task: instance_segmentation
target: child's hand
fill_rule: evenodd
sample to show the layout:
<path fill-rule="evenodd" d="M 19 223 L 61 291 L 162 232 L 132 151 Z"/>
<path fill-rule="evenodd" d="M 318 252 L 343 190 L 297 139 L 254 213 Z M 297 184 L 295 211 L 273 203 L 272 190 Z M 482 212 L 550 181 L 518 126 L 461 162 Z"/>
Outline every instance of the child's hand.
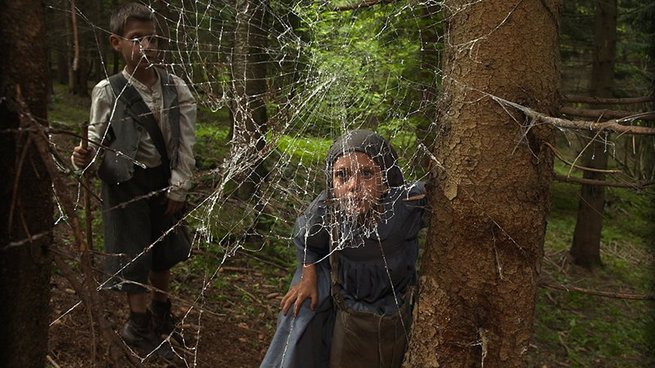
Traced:
<path fill-rule="evenodd" d="M 73 148 L 72 159 L 73 163 L 79 168 L 82 168 L 88 166 L 92 159 L 94 154 L 94 150 L 93 147 L 84 148 L 81 146 L 77 146 Z"/>
<path fill-rule="evenodd" d="M 311 299 L 310 306 L 311 310 L 315 310 L 318 303 L 318 294 L 315 265 L 308 265 L 303 268 L 303 274 L 301 282 L 291 287 L 287 293 L 283 298 L 280 305 L 284 315 L 286 315 L 291 306 L 294 305 L 294 316 L 297 316 L 301 306 L 305 300 L 309 298 Z"/>

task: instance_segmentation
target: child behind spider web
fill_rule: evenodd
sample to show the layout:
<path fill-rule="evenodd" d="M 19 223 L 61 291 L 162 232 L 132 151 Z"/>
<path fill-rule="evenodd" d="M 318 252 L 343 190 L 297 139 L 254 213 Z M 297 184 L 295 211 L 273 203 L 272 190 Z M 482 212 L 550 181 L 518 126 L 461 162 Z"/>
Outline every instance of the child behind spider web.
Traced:
<path fill-rule="evenodd" d="M 104 150 L 99 146 L 75 147 L 72 156 L 73 163 L 80 168 L 89 166 L 97 149 L 101 153 L 98 165 L 98 175 L 102 180 L 104 247 L 108 256 L 104 271 L 111 276 L 101 286 L 126 293 L 130 316 L 120 332 L 121 338 L 143 355 L 156 350 L 157 355 L 169 359 L 175 356 L 170 346 L 162 337 L 170 334 L 177 340 L 181 340 L 168 296 L 170 281 L 170 268 L 189 257 L 190 243 L 181 230 L 171 232 L 159 242 L 162 234 L 177 224 L 177 216 L 184 206 L 195 162 L 192 150 L 195 138 L 196 105 L 188 87 L 180 78 L 154 66 L 160 52 L 155 17 L 151 9 L 139 3 L 126 3 L 115 10 L 110 21 L 111 35 L 109 39 L 111 46 L 123 57 L 125 67 L 123 71 L 100 82 L 93 89 L 90 118 L 89 139 L 93 142 L 101 142 L 115 150 Z M 152 285 L 155 291 L 149 306 L 148 284 Z M 121 152 L 126 156 L 116 155 L 116 150 Z"/>
<path fill-rule="evenodd" d="M 327 189 L 316 198 L 302 216 L 298 218 L 294 232 L 299 266 L 290 289 L 283 298 L 276 333 L 261 366 L 266 367 L 329 367 L 400 367 L 406 346 L 412 305 L 412 291 L 417 280 L 416 263 L 418 252 L 417 232 L 424 226 L 424 189 L 422 183 L 406 184 L 397 162 L 397 155 L 388 142 L 374 132 L 360 130 L 346 133 L 334 143 L 328 152 L 326 166 Z"/>

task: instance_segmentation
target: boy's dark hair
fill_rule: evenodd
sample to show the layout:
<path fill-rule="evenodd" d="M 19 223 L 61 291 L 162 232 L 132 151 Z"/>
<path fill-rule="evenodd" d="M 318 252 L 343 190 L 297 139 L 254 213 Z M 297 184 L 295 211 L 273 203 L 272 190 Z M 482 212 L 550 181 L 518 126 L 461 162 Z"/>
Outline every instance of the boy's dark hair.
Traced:
<path fill-rule="evenodd" d="M 155 15 L 152 9 L 140 3 L 126 3 L 117 8 L 113 13 L 110 19 L 110 31 L 114 34 L 121 36 L 123 35 L 125 25 L 129 19 L 134 19 L 142 21 L 155 21 Z"/>

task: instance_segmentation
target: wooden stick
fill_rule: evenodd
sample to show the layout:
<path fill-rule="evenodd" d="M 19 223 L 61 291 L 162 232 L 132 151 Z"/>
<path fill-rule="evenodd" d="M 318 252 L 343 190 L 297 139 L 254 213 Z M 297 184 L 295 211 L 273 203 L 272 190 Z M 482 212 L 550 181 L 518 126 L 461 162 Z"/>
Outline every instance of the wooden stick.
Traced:
<path fill-rule="evenodd" d="M 548 142 L 544 142 L 544 145 L 551 149 L 555 156 L 563 162 L 568 165 L 578 169 L 591 172 L 612 173 L 622 173 L 622 170 L 604 169 L 599 169 L 582 166 L 576 164 L 565 159 L 555 147 Z"/>
<path fill-rule="evenodd" d="M 81 242 L 81 251 L 80 264 L 85 277 L 83 283 L 87 291 L 93 292 L 94 284 L 92 265 L 92 255 L 90 250 L 93 248 L 92 212 L 91 205 L 91 195 L 90 178 L 84 171 L 82 175 L 83 191 L 83 200 L 85 215 L 85 224 L 86 242 Z M 94 366 L 97 358 L 97 345 L 95 339 L 95 333 L 94 322 L 91 308 L 87 308 L 89 316 L 93 339 L 92 344 L 92 362 Z M 86 120 L 81 126 L 82 144 L 82 148 L 88 149 L 88 130 L 89 124 Z"/>
<path fill-rule="evenodd" d="M 605 119 L 617 119 L 628 118 L 637 114 L 641 114 L 637 119 L 646 120 L 655 120 L 655 113 L 651 112 L 642 114 L 629 111 L 602 109 L 584 109 L 569 107 L 560 107 L 560 113 L 571 116 L 598 119 L 604 118 Z"/>
<path fill-rule="evenodd" d="M 612 105 L 625 104 L 631 104 L 648 103 L 655 102 L 655 96 L 648 96 L 628 98 L 610 98 L 592 97 L 576 95 L 568 95 L 563 97 L 563 102 L 575 103 L 598 104 Z"/>
<path fill-rule="evenodd" d="M 623 134 L 646 135 L 655 135 L 655 128 L 651 127 L 631 125 L 623 125 L 624 122 L 638 119 L 644 116 L 653 114 L 653 112 L 639 114 L 626 118 L 609 120 L 600 122 L 577 120 L 570 120 L 552 117 L 538 112 L 529 108 L 493 95 L 488 96 L 502 105 L 512 107 L 520 111 L 536 123 L 544 123 L 553 125 L 562 128 L 597 131 L 608 131 Z"/>
<path fill-rule="evenodd" d="M 61 366 L 55 362 L 53 358 L 48 354 L 46 357 L 49 363 L 55 368 L 61 368 Z"/>
<path fill-rule="evenodd" d="M 83 197 L 84 204 L 86 228 L 86 243 L 82 243 L 83 248 L 81 250 L 84 256 L 85 251 L 88 255 L 88 250 L 93 248 L 93 237 L 92 222 L 93 216 L 91 208 L 91 199 L 92 195 L 91 192 L 90 179 L 88 175 L 84 172 L 82 179 L 84 194 L 84 199 Z M 82 139 L 82 149 L 88 149 L 88 130 L 89 124 L 87 120 L 81 125 Z"/>
<path fill-rule="evenodd" d="M 371 7 L 376 5 L 392 3 L 396 0 L 366 0 L 359 3 L 353 4 L 348 4 L 335 6 L 330 10 L 337 11 L 341 11 L 354 10 Z"/>
<path fill-rule="evenodd" d="M 618 299 L 641 300 L 655 300 L 655 295 L 651 294 L 637 294 L 617 292 L 613 292 L 596 290 L 588 289 L 572 286 L 551 283 L 544 281 L 539 281 L 539 286 L 546 288 L 563 291 L 572 292 L 570 291 L 586 294 L 604 297 L 616 298 Z"/>
<path fill-rule="evenodd" d="M 16 88 L 16 99 L 20 120 L 20 125 L 25 128 L 33 129 L 32 140 L 47 171 L 61 203 L 63 211 L 68 218 L 72 234 L 80 250 L 87 246 L 81 244 L 87 241 L 83 236 L 78 216 L 75 212 L 72 200 L 67 189 L 67 185 L 57 170 L 49 153 L 49 145 L 45 127 L 38 123 L 29 110 L 22 95 L 19 84 Z M 112 330 L 108 322 L 104 317 L 93 285 L 92 269 L 90 264 L 81 263 L 82 272 L 86 275 L 82 284 L 73 275 L 66 263 L 54 257 L 54 261 L 63 272 L 68 275 L 66 277 L 81 298 L 90 313 L 88 317 L 92 319 L 90 328 L 94 329 L 93 322 L 97 323 L 106 343 L 118 347 L 119 351 L 111 349 L 111 356 L 116 364 L 127 363 L 131 366 L 136 367 L 137 363 L 123 345 L 119 338 Z M 93 351 L 95 363 L 96 349 L 94 342 Z"/>
<path fill-rule="evenodd" d="M 641 189 L 645 188 L 649 186 L 655 185 L 655 181 L 645 182 L 622 183 L 597 180 L 575 177 L 560 175 L 555 173 L 554 179 L 562 182 L 582 184 L 598 186 L 617 187 L 624 188 Z"/>

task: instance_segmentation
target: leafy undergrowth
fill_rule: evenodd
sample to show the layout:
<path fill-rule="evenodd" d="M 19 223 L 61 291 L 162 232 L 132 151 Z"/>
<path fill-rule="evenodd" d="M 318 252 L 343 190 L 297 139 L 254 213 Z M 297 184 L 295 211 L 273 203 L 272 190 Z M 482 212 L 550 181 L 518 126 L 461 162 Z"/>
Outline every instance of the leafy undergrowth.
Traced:
<path fill-rule="evenodd" d="M 262 358 L 274 329 L 279 302 L 287 287 L 294 264 L 293 250 L 289 240 L 293 219 L 302 206 L 298 198 L 275 198 L 273 212 L 267 215 L 261 225 L 268 230 L 264 238 L 246 240 L 245 247 L 225 257 L 233 241 L 245 241 L 229 236 L 245 229 L 243 206 L 236 195 L 210 219 L 215 224 L 214 243 L 198 244 L 192 259 L 174 268 L 173 287 L 177 315 L 187 314 L 184 325 L 192 348 L 181 350 L 190 366 L 207 367 L 255 367 Z M 538 294 L 534 340 L 529 351 L 529 365 L 536 367 L 639 367 L 655 366 L 651 352 L 655 347 L 655 322 L 652 301 L 628 300 L 541 288 Z M 653 192 L 636 192 L 623 189 L 609 189 L 603 231 L 602 256 L 604 267 L 592 274 L 572 265 L 567 256 L 575 223 L 579 186 L 555 182 L 552 187 L 553 199 L 542 265 L 542 277 L 554 283 L 588 289 L 634 294 L 651 294 L 654 280 Z M 50 329 L 50 359 L 61 367 L 87 367 L 91 356 L 90 343 L 93 337 L 83 306 L 65 312 L 80 300 L 60 271 L 56 270 L 53 275 L 51 309 L 53 323 Z M 210 171 L 218 168 L 228 152 L 228 115 L 223 111 L 214 112 L 200 108 L 197 128 L 198 184 L 192 196 L 199 200 L 213 191 L 215 176 Z M 284 136 L 278 140 L 278 154 L 290 156 L 296 166 L 300 163 L 320 165 L 331 140 L 323 138 L 298 140 Z M 56 87 L 50 110 L 51 120 L 75 130 L 88 114 L 88 99 L 68 99 L 64 87 Z M 125 303 L 121 294 L 101 293 L 106 315 L 113 329 L 118 331 L 126 317 Z M 59 252 L 69 253 L 74 249 L 64 223 L 58 225 Z M 58 147 L 66 158 L 76 139 L 56 135 Z M 94 226 L 96 245 L 102 242 L 99 215 L 97 209 Z M 228 197 L 236 191 L 237 183 L 227 183 L 225 193 Z M 157 367 L 167 365 L 152 359 L 144 362 L 146 366 Z M 287 176 L 296 180 L 297 172 L 289 172 Z"/>
<path fill-rule="evenodd" d="M 540 288 L 537 299 L 534 345 L 530 352 L 531 367 L 640 367 L 655 366 L 652 350 L 655 346 L 655 318 L 653 301 L 624 299 L 617 297 L 602 297 L 574 291 L 565 291 Z M 653 230 L 654 216 L 652 204 L 655 194 L 651 191 L 636 192 L 628 189 L 608 189 L 606 210 L 603 224 L 601 250 L 602 267 L 593 273 L 572 264 L 568 254 L 575 224 L 579 186 L 565 183 L 554 182 L 552 186 L 552 205 L 545 245 L 545 255 L 542 267 L 542 277 L 550 282 L 584 289 L 631 295 L 651 295 L 654 282 L 654 253 Z"/>

